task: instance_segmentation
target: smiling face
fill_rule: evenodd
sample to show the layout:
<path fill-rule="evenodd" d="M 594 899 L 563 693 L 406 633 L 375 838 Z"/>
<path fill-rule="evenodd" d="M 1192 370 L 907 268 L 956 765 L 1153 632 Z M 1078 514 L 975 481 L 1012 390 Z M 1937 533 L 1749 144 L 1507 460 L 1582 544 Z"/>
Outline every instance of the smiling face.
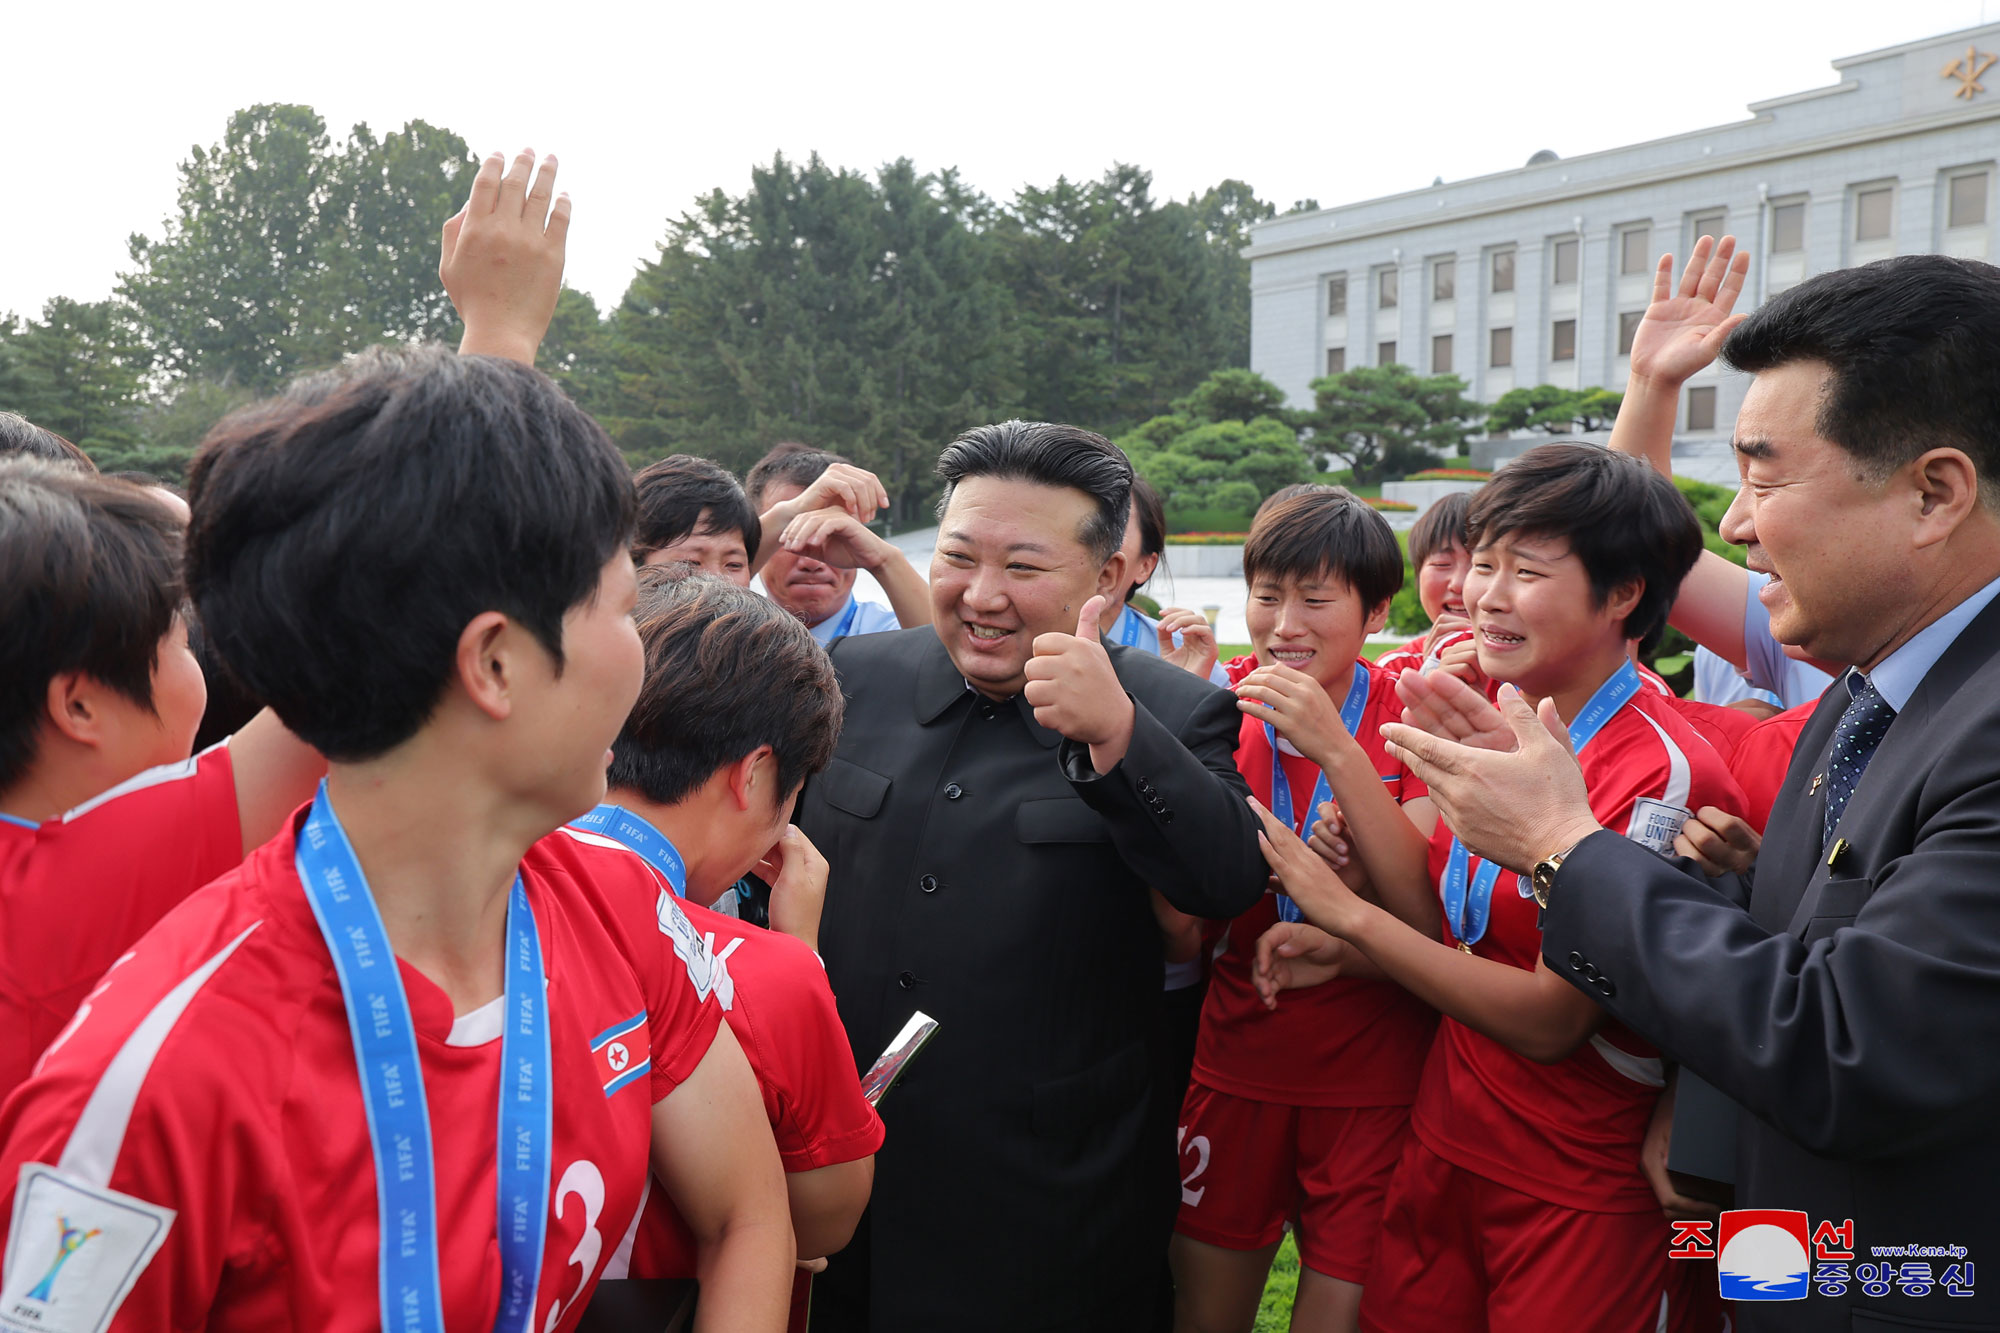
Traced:
<path fill-rule="evenodd" d="M 1455 542 L 1433 552 L 1416 572 L 1419 600 L 1427 616 L 1435 623 L 1443 614 L 1466 619 L 1469 615 L 1464 596 L 1464 580 L 1471 563 L 1471 554 L 1461 545 Z"/>
<path fill-rule="evenodd" d="M 1380 629 L 1386 619 L 1389 603 L 1367 608 L 1346 580 L 1324 572 L 1306 577 L 1259 577 L 1252 582 L 1245 614 L 1253 649 L 1260 666 L 1281 665 L 1298 670 L 1326 687 L 1341 681 L 1360 655 L 1367 635 Z"/>
<path fill-rule="evenodd" d="M 847 602 L 858 576 L 855 570 L 838 568 L 806 556 L 799 555 L 776 546 L 762 570 L 763 583 L 770 599 L 811 627 L 819 624 L 838 612 Z M 805 488 L 785 481 L 769 485 L 760 496 L 760 503 L 765 509 L 802 494 Z"/>
<path fill-rule="evenodd" d="M 1579 688 L 1592 688 L 1604 678 L 1606 661 L 1622 659 L 1626 652 L 1624 625 L 1644 585 L 1617 587 L 1601 606 L 1596 604 L 1587 570 L 1564 538 L 1510 531 L 1482 544 L 1473 553 L 1463 592 L 1472 616 L 1481 671 L 1493 680 L 1512 683 L 1532 698 L 1565 695 Z"/>
<path fill-rule="evenodd" d="M 1020 692 L 1036 635 L 1052 632 L 1074 633 L 1083 605 L 1097 592 L 1112 596 L 1124 587 L 1124 560 L 1119 553 L 1101 565 L 1081 539 L 1082 529 L 1096 511 L 1096 501 L 1082 490 L 999 477 L 974 476 L 956 485 L 942 519 L 930 576 L 934 626 L 956 666 L 974 687 L 995 698 Z"/>
<path fill-rule="evenodd" d="M 1816 421 L 1829 372 L 1822 363 L 1797 361 L 1758 374 L 1747 392 L 1734 429 L 1741 486 L 1719 528 L 1724 539 L 1746 547 L 1747 567 L 1773 576 L 1760 594 L 1776 638 L 1828 663 L 1870 665 L 1915 593 L 1908 583 L 1906 562 L 1893 557 L 1909 548 L 1910 506 L 1905 489 L 1865 479 L 1850 454 L 1817 434 Z"/>

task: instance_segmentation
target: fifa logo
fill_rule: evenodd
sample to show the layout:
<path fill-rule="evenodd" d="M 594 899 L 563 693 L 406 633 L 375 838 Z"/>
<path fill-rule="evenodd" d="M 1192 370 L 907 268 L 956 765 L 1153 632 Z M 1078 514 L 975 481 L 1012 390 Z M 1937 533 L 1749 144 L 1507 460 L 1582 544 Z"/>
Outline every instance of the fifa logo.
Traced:
<path fill-rule="evenodd" d="M 48 1271 L 27 1295 L 31 1299 L 53 1304 L 53 1288 L 60 1271 L 72 1255 L 100 1233 L 99 1229 L 86 1230 L 70 1226 L 66 1217 L 58 1216 L 57 1224 L 61 1232 L 55 1259 Z"/>

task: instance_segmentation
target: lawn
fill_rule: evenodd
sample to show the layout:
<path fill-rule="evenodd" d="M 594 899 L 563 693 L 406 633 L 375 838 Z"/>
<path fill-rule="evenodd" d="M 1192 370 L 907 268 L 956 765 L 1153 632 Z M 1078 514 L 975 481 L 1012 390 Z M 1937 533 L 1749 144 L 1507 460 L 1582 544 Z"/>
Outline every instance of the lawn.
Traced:
<path fill-rule="evenodd" d="M 1254 1333 L 1285 1333 L 1289 1328 L 1292 1308 L 1299 1272 L 1299 1261 L 1293 1237 L 1287 1233 L 1273 1261 L 1254 1327 Z"/>

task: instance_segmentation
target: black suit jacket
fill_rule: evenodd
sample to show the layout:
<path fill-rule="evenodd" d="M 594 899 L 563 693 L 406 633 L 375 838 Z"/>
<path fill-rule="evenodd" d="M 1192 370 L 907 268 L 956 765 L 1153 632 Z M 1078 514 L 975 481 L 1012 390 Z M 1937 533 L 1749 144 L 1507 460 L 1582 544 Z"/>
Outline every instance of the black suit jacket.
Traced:
<path fill-rule="evenodd" d="M 1738 1138 L 1737 1207 L 1804 1209 L 1812 1222 L 1854 1220 L 1857 1264 L 1877 1261 L 1869 1246 L 1964 1246 L 1983 1280 L 1972 1298 L 1869 1296 L 1738 1306 L 1742 1329 L 2000 1328 L 2000 600 L 1975 618 L 1930 670 L 1884 737 L 1834 832 L 1850 846 L 1831 868 L 1822 847 L 1825 788 L 1813 789 L 1849 692 L 1836 684 L 1803 730 L 1751 881 L 1710 884 L 1684 863 L 1672 864 L 1613 834 L 1592 835 L 1562 866 L 1544 925 L 1544 957 L 1627 1024 L 1653 1040 L 1745 1107 Z M 1925 1258 L 1940 1276 L 1952 1258 Z"/>
<path fill-rule="evenodd" d="M 1185 912 L 1229 918 L 1254 902 L 1267 878 L 1233 754 L 1239 719 L 1232 695 L 1153 656 L 1112 645 L 1109 656 L 1137 711 L 1127 757 L 1100 777 L 1081 748 L 1037 724 L 1023 699 L 994 702 L 970 691 L 931 628 L 842 639 L 831 649 L 848 705 L 836 759 L 807 785 L 795 819 L 830 862 L 821 948 L 858 1065 L 866 1068 L 916 1008 L 940 1020 L 939 1033 L 880 1107 L 888 1130 L 864 1232 L 815 1285 L 815 1327 L 855 1327 L 864 1301 L 874 1330 L 1116 1328 L 1155 1293 L 1161 1270 L 1160 1195 L 1176 1185 L 1172 1142 L 1147 1111 L 1162 974 L 1162 944 L 1146 890 L 1153 886 Z"/>

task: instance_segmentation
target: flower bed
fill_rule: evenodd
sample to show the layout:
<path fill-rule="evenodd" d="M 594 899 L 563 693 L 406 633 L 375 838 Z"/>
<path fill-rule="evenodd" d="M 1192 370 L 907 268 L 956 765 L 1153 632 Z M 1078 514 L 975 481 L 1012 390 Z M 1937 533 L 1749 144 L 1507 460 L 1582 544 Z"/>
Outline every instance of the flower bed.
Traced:
<path fill-rule="evenodd" d="M 1404 481 L 1489 481 L 1492 474 L 1487 471 L 1464 468 L 1430 468 L 1409 475 Z"/>
<path fill-rule="evenodd" d="M 1170 545 L 1213 546 L 1241 546 L 1247 538 L 1247 533 L 1239 532 L 1189 532 L 1166 535 L 1165 542 Z"/>
<path fill-rule="evenodd" d="M 1412 504 L 1403 501 L 1374 498 L 1369 498 L 1364 501 L 1372 508 L 1381 512 L 1415 512 L 1417 507 Z"/>

